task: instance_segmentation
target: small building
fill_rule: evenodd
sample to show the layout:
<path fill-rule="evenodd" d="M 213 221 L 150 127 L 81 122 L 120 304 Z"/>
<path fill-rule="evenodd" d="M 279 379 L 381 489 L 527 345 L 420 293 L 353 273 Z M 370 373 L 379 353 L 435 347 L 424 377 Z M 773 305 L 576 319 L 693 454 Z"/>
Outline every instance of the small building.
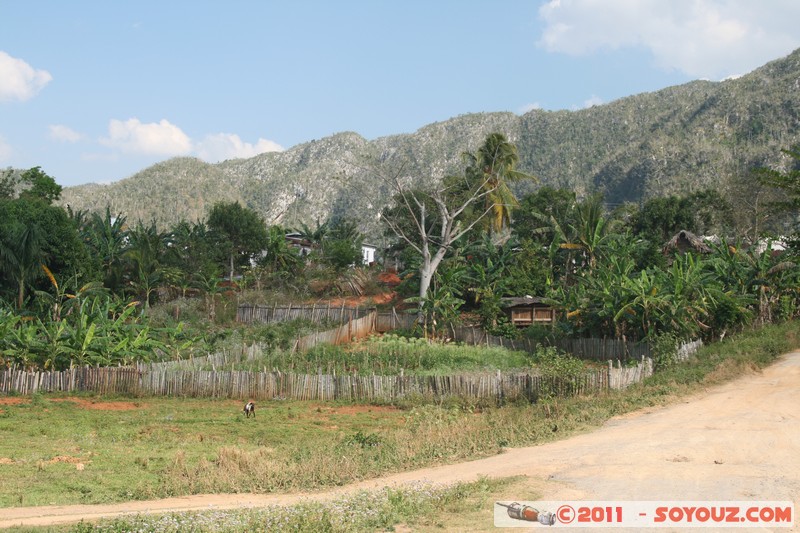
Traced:
<path fill-rule="evenodd" d="M 711 253 L 712 249 L 708 245 L 702 237 L 696 235 L 690 231 L 682 230 L 675 235 L 663 246 L 663 254 L 671 255 L 677 252 L 683 255 L 688 252 L 706 254 Z"/>
<path fill-rule="evenodd" d="M 540 297 L 526 296 L 522 297 L 501 298 L 501 306 L 504 312 L 514 326 L 521 327 L 527 327 L 536 324 L 554 326 L 556 319 L 555 309 L 547 303 L 545 299 Z"/>
<path fill-rule="evenodd" d="M 372 245 L 370 244 L 362 243 L 361 249 L 362 251 L 362 261 L 364 265 L 371 265 L 376 262 L 376 256 L 377 246 Z"/>
<path fill-rule="evenodd" d="M 301 257 L 305 257 L 311 253 L 315 245 L 308 239 L 298 232 L 292 232 L 285 235 L 286 241 L 289 247 L 296 250 Z"/>

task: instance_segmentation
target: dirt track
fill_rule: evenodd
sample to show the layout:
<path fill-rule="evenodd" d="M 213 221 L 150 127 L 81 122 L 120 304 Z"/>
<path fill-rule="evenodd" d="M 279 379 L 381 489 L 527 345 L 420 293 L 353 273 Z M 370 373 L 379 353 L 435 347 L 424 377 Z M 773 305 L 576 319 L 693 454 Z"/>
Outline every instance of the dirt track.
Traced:
<path fill-rule="evenodd" d="M 709 390 L 680 404 L 635 413 L 611 420 L 599 430 L 541 446 L 511 449 L 500 455 L 481 460 L 393 475 L 316 494 L 258 495 L 205 495 L 109 505 L 36 507 L 0 509 L 0 527 L 19 525 L 47 525 L 134 513 L 215 509 L 294 503 L 303 499 L 329 499 L 350 491 L 394 485 L 417 480 L 440 482 L 471 481 L 480 477 L 529 476 L 531 490 L 539 492 L 537 500 L 702 500 L 794 501 L 796 513 L 800 496 L 800 351 L 784 357 L 764 371 Z M 508 499 L 525 500 L 531 498 L 525 494 L 508 494 Z M 793 531 L 800 531 L 796 516 Z"/>

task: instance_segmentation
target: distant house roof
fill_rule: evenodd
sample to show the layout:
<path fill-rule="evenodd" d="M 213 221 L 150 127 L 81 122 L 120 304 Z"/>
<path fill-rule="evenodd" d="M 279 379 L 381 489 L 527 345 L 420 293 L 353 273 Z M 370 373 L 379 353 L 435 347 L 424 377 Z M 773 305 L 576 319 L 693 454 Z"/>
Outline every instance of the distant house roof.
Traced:
<path fill-rule="evenodd" d="M 522 297 L 511 297 L 501 298 L 501 307 L 513 307 L 523 305 L 539 304 L 543 304 L 547 305 L 549 301 L 545 298 L 541 297 L 526 296 Z"/>
<path fill-rule="evenodd" d="M 681 230 L 666 243 L 663 248 L 663 253 L 673 253 L 676 251 L 683 253 L 690 250 L 700 253 L 711 253 L 711 249 L 702 238 L 686 230 Z"/>

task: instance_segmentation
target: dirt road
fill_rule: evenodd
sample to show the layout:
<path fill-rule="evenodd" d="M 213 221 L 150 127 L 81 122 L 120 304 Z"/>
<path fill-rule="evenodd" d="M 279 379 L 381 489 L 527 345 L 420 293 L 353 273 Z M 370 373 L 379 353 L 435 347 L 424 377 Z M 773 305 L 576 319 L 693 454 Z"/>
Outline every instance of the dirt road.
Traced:
<path fill-rule="evenodd" d="M 793 501 L 800 502 L 800 351 L 785 356 L 764 371 L 709 390 L 679 404 L 638 412 L 612 420 L 596 431 L 540 446 L 511 449 L 498 456 L 460 464 L 403 473 L 314 494 L 258 495 L 204 495 L 108 505 L 35 507 L 0 509 L 0 528 L 15 525 L 47 525 L 135 513 L 215 509 L 294 503 L 303 499 L 330 499 L 352 491 L 423 480 L 445 483 L 476 480 L 479 476 L 498 477 L 526 475 L 539 494 L 538 500 L 704 500 Z M 525 494 L 508 494 L 509 499 L 523 500 L 532 499 Z M 797 518 L 793 530 L 800 530 Z"/>

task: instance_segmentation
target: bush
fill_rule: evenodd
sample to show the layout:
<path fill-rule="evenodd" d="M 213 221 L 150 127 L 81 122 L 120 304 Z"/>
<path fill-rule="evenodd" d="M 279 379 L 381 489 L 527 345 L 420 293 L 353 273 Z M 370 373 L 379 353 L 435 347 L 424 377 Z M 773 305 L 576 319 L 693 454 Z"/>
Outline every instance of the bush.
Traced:
<path fill-rule="evenodd" d="M 658 371 L 670 368 L 676 364 L 677 360 L 679 341 L 675 335 L 670 333 L 662 333 L 655 337 L 651 344 L 651 350 L 654 367 L 654 371 Z"/>

